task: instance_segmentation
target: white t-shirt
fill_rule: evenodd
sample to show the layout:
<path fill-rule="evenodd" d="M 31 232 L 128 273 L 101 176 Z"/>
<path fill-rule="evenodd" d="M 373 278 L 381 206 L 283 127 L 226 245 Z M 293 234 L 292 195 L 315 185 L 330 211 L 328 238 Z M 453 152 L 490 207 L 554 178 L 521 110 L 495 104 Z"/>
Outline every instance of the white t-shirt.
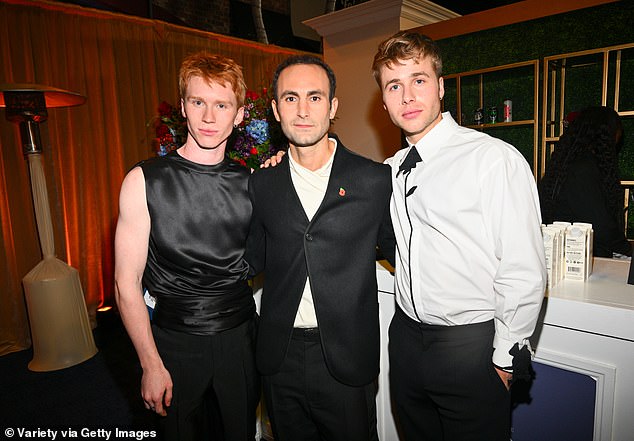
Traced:
<path fill-rule="evenodd" d="M 334 142 L 335 147 L 331 156 L 325 165 L 318 170 L 312 171 L 302 166 L 295 161 L 290 153 L 288 154 L 290 172 L 293 185 L 309 221 L 311 221 L 322 202 L 327 189 L 333 161 L 337 146 L 337 142 L 334 138 L 329 138 L 330 142 Z M 309 278 L 307 278 L 304 289 L 295 320 L 294 327 L 303 328 L 318 327 Z"/>

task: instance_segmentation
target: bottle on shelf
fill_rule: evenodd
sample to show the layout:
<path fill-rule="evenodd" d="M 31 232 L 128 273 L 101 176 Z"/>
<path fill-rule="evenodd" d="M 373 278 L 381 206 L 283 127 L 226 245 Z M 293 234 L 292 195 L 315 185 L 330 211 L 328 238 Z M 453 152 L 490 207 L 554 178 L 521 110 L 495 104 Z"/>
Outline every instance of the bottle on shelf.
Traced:
<path fill-rule="evenodd" d="M 503 121 L 506 122 L 511 122 L 513 121 L 512 116 L 512 100 L 508 99 L 505 99 L 503 103 Z"/>

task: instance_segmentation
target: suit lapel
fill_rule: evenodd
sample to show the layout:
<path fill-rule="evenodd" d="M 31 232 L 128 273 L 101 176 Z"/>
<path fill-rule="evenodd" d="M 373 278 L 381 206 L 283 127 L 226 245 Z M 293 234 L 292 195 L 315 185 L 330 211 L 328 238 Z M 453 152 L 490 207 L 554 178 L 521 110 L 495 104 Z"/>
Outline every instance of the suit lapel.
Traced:
<path fill-rule="evenodd" d="M 305 225 L 309 223 L 308 217 L 304 209 L 298 194 L 293 183 L 290 170 L 290 162 L 288 158 L 286 158 L 277 166 L 281 169 L 278 178 L 279 194 L 284 195 L 284 210 L 288 215 L 290 219 L 298 220 L 301 219 Z"/>
<path fill-rule="evenodd" d="M 332 205 L 340 202 L 342 197 L 345 197 L 345 188 L 348 181 L 348 157 L 349 153 L 339 140 L 336 137 L 337 141 L 337 146 L 334 157 L 326 192 L 318 210 L 313 218 L 312 222 L 319 218 L 323 211 L 327 210 Z"/>
<path fill-rule="evenodd" d="M 349 158 L 350 154 L 337 138 L 337 146 L 325 195 L 311 222 L 309 221 L 298 194 L 293 183 L 290 170 L 290 163 L 287 157 L 276 167 L 278 172 L 276 178 L 277 188 L 277 192 L 272 192 L 272 197 L 282 197 L 283 204 L 282 208 L 290 220 L 298 221 L 300 219 L 306 224 L 314 223 L 324 211 L 334 204 L 341 202 L 341 198 L 345 196 L 346 183 L 350 181 Z"/>

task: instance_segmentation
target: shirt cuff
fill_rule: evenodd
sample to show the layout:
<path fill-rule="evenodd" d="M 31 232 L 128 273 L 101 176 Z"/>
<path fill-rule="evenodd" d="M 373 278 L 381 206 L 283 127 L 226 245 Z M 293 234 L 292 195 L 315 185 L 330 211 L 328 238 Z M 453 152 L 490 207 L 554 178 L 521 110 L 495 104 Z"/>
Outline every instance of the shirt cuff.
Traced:
<path fill-rule="evenodd" d="M 514 343 L 501 339 L 494 339 L 495 347 L 493 357 L 493 364 L 506 372 L 513 374 L 514 379 L 519 379 L 529 381 L 534 377 L 534 372 L 531 366 L 531 362 L 534 354 L 528 339 L 524 339 L 521 343 Z M 511 349 L 505 353 L 504 350 L 512 343 Z"/>
<path fill-rule="evenodd" d="M 504 339 L 500 338 L 496 335 L 493 343 L 494 349 L 493 356 L 492 360 L 494 365 L 507 372 L 513 372 L 513 356 L 511 356 L 509 352 L 515 343 Z"/>

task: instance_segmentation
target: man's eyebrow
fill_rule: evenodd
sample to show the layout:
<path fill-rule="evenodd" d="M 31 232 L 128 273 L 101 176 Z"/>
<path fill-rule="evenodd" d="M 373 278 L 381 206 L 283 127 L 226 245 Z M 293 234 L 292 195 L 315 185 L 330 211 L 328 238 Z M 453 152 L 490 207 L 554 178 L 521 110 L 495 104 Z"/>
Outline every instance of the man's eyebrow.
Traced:
<path fill-rule="evenodd" d="M 318 95 L 326 96 L 326 92 L 320 89 L 315 89 L 317 90 L 311 90 L 306 93 L 307 96 Z M 292 96 L 299 97 L 299 93 L 295 91 L 289 90 L 285 91 L 284 91 L 280 94 L 281 98 L 283 96 Z"/>
<path fill-rule="evenodd" d="M 315 89 L 317 90 L 308 91 L 307 94 L 308 95 L 310 96 L 315 95 L 320 95 L 325 96 L 326 94 L 326 92 L 320 89 Z"/>
<path fill-rule="evenodd" d="M 298 96 L 300 95 L 296 92 L 291 90 L 285 90 L 280 93 L 280 96 L 290 96 L 288 95 L 294 96 Z"/>
<path fill-rule="evenodd" d="M 418 71 L 420 72 L 414 72 L 410 74 L 407 78 L 414 78 L 419 76 L 423 76 L 427 78 L 431 77 L 428 73 L 423 71 Z M 394 78 L 386 82 L 386 86 L 390 85 L 391 84 L 400 82 L 402 80 L 399 78 Z"/>

